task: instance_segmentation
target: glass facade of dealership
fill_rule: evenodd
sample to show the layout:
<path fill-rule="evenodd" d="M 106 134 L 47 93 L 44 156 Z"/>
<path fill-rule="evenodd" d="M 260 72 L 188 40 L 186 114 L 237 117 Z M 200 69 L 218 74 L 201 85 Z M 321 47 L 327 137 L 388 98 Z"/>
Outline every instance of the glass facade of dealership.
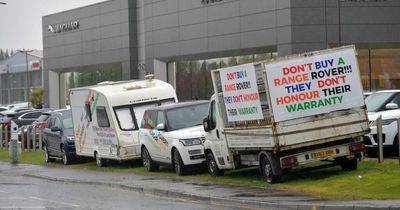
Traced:
<path fill-rule="evenodd" d="M 358 59 L 363 87 L 365 91 L 374 91 L 388 89 L 400 89 L 400 48 L 395 48 L 393 49 L 358 49 Z"/>
<path fill-rule="evenodd" d="M 213 92 L 210 71 L 216 69 L 230 66 L 262 61 L 267 61 L 277 56 L 277 53 L 266 53 L 264 54 L 259 54 L 243 56 L 236 56 L 203 60 L 198 60 L 182 61 L 176 62 L 176 89 L 179 100 L 204 99 L 209 99 Z M 392 49 L 357 49 L 359 67 L 360 69 L 360 74 L 364 91 L 367 92 L 389 89 L 400 89 L 400 48 L 396 48 Z"/>
<path fill-rule="evenodd" d="M 96 84 L 105 80 L 119 80 L 142 79 L 145 74 L 153 73 L 157 79 L 167 81 L 174 85 L 180 101 L 195 99 L 209 99 L 212 93 L 211 76 L 210 71 L 218 68 L 258 61 L 267 61 L 275 57 L 324 49 L 340 45 L 355 45 L 357 50 L 361 78 L 364 91 L 374 91 L 386 89 L 400 88 L 400 0 L 371 1 L 329 0 L 324 1 L 316 0 L 279 1 L 273 0 L 234 0 L 218 1 L 202 4 L 200 0 L 168 0 L 158 1 L 130 0 L 111 0 L 97 4 L 43 17 L 44 62 L 46 75 L 44 80 L 47 100 L 51 106 L 63 107 L 67 102 L 67 93 L 70 88 Z M 66 23 L 75 20 L 79 21 L 79 29 L 57 33 L 48 32 L 48 26 Z"/>

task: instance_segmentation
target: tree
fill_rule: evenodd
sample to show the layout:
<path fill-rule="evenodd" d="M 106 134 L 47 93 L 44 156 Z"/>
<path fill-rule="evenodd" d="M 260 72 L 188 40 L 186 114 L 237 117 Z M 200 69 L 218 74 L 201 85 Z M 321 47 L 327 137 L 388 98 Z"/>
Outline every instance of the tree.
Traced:
<path fill-rule="evenodd" d="M 0 50 L 0 61 L 5 60 L 5 57 L 4 52 L 1 48 Z"/>
<path fill-rule="evenodd" d="M 236 57 L 230 57 L 228 60 L 228 66 L 233 66 L 238 65 L 238 62 Z"/>
<path fill-rule="evenodd" d="M 37 107 L 40 103 L 41 105 L 43 101 L 44 89 L 43 87 L 39 87 L 34 89 L 30 92 L 29 97 L 29 101 L 32 105 L 33 107 Z"/>

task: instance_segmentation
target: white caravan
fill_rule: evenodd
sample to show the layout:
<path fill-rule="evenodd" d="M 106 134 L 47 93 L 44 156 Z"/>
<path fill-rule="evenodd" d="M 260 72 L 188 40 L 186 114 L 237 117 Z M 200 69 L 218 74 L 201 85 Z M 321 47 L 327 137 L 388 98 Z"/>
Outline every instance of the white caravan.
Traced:
<path fill-rule="evenodd" d="M 138 137 L 139 125 L 142 119 L 144 111 L 148 108 L 164 104 L 178 102 L 174 88 L 168 83 L 148 77 L 146 80 L 136 81 L 103 82 L 93 86 L 72 89 L 70 92 L 70 102 L 74 127 L 74 131 L 76 150 L 77 156 L 94 157 L 99 168 L 104 165 L 106 159 L 111 159 L 121 161 L 136 159 L 141 157 L 140 143 Z"/>

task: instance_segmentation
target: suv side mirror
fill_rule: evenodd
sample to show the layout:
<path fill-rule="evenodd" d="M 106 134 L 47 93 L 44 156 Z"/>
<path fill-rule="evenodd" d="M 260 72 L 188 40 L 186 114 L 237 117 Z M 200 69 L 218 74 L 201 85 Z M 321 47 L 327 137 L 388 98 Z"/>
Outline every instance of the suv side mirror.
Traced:
<path fill-rule="evenodd" d="M 165 131 L 165 124 L 163 123 L 159 123 L 161 124 L 158 124 L 156 128 L 157 128 L 157 130 L 161 131 Z"/>
<path fill-rule="evenodd" d="M 388 110 L 398 109 L 399 108 L 397 104 L 393 103 L 390 103 L 386 104 L 385 108 Z"/>
<path fill-rule="evenodd" d="M 203 121 L 203 127 L 206 132 L 210 131 L 211 130 L 210 125 L 209 117 L 208 116 L 204 118 Z"/>
<path fill-rule="evenodd" d="M 62 129 L 61 128 L 57 126 L 54 126 L 50 128 L 52 132 L 58 132 L 58 131 L 62 132 Z"/>

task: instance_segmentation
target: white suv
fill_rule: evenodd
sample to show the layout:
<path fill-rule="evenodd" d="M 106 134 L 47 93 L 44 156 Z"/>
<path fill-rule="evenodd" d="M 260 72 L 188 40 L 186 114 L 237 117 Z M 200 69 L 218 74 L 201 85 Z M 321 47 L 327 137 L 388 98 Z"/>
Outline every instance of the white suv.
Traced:
<path fill-rule="evenodd" d="M 177 175 L 183 175 L 187 173 L 189 165 L 201 164 L 205 162 L 205 157 L 202 143 L 205 137 L 205 132 L 202 125 L 203 118 L 207 115 L 209 103 L 208 101 L 197 101 L 193 102 L 188 102 L 165 105 L 149 109 L 145 111 L 139 132 L 139 138 L 141 146 L 142 160 L 145 171 L 157 171 L 160 165 L 172 165 L 175 170 Z"/>
<path fill-rule="evenodd" d="M 366 135 L 364 139 L 364 142 L 367 150 L 367 154 L 376 154 L 377 148 L 377 132 L 376 119 L 382 114 L 382 125 L 383 141 L 383 145 L 385 152 L 392 153 L 397 153 L 398 149 L 397 130 L 397 119 L 400 118 L 400 90 L 385 90 L 383 91 L 379 91 L 372 94 L 365 99 L 367 107 L 368 113 L 368 117 L 370 121 L 370 126 L 371 130 L 370 134 Z"/>

